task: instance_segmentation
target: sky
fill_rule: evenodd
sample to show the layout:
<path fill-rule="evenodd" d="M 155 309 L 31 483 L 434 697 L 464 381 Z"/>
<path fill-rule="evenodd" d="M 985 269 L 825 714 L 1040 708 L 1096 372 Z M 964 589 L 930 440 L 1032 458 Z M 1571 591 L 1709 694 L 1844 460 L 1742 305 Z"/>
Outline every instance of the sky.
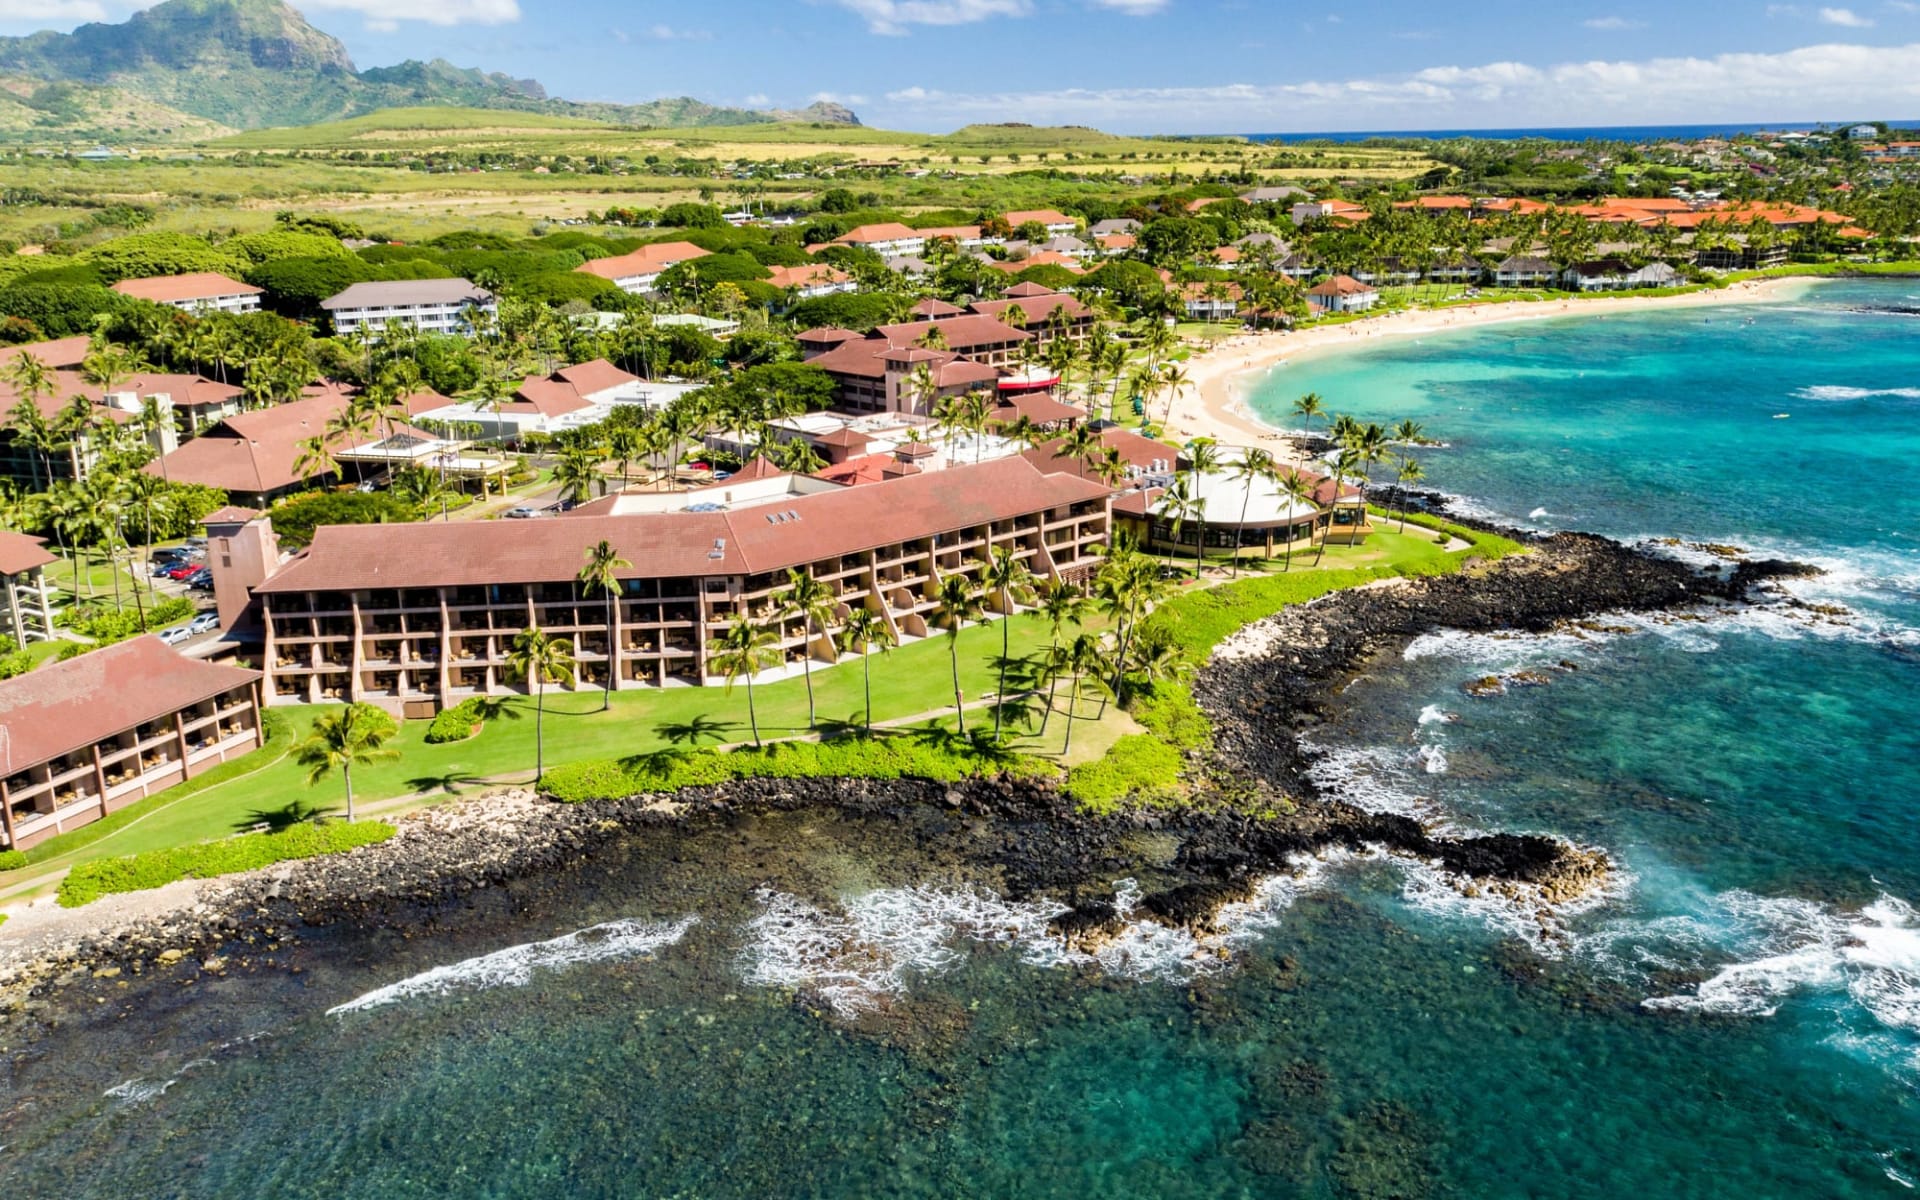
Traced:
<path fill-rule="evenodd" d="M 726 105 L 798 107 L 822 98 L 848 104 L 868 125 L 940 133 L 977 120 L 1084 124 L 1122 133 L 1228 133 L 1830 121 L 1920 118 L 1920 0 L 1867 0 L 1849 7 L 1719 0 L 1712 3 L 1621 2 L 1349 0 L 1338 5 L 1271 0 L 719 0 L 701 5 L 650 0 L 306 0 L 296 3 L 315 25 L 343 39 L 361 68 L 434 57 L 542 81 L 552 95 L 575 100 L 634 102 L 683 94 Z M 19 33 L 127 17 L 140 0 L 0 0 L 0 33 Z"/>

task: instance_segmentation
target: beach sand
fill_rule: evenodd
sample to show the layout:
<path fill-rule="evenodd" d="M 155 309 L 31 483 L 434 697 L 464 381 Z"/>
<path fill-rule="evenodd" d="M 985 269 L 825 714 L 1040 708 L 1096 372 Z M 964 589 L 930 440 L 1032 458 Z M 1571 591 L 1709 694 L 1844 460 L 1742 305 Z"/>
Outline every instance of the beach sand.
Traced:
<path fill-rule="evenodd" d="M 1259 374 L 1278 363 L 1298 361 L 1308 356 L 1376 345 L 1385 340 L 1524 321 L 1600 316 L 1679 307 L 1710 307 L 1791 299 L 1814 282 L 1801 277 L 1745 281 L 1723 290 L 1650 297 L 1625 296 L 1466 305 L 1437 310 L 1409 310 L 1342 324 L 1293 332 L 1276 331 L 1235 335 L 1186 363 L 1192 383 L 1175 402 L 1165 439 L 1178 445 L 1196 437 L 1208 437 L 1229 446 L 1265 445 L 1284 458 L 1278 430 L 1255 417 L 1243 403 L 1249 376 Z"/>

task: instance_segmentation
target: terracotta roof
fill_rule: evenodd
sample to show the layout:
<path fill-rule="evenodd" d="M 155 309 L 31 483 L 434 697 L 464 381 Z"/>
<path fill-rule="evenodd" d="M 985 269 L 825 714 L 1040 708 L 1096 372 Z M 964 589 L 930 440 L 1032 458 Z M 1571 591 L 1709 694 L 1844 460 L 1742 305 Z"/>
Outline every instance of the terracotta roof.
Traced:
<path fill-rule="evenodd" d="M 918 316 L 933 318 L 961 315 L 966 311 L 958 306 L 936 298 L 929 297 L 918 302 L 909 309 L 909 313 Z"/>
<path fill-rule="evenodd" d="M 1088 315 L 1089 311 L 1077 298 L 1066 294 L 1042 290 L 1039 294 L 1027 292 L 1016 298 L 977 302 L 970 306 L 973 312 L 1003 321 L 1008 311 L 1017 305 L 1024 315 L 1026 328 L 1046 325 L 1057 310 L 1064 310 L 1068 318 L 1073 319 Z M 1014 295 L 1010 289 L 1009 298 Z"/>
<path fill-rule="evenodd" d="M 245 393 L 241 387 L 220 383 L 197 375 L 148 373 L 133 376 L 116 384 L 112 390 L 115 394 L 132 393 L 144 397 L 164 394 L 169 396 L 177 407 L 201 407 L 221 405 L 239 400 Z M 105 389 L 82 382 L 78 389 L 97 402 L 104 397 Z"/>
<path fill-rule="evenodd" d="M 91 348 L 90 339 L 84 335 L 0 348 L 0 367 L 8 364 L 21 356 L 31 354 L 50 368 L 75 368 L 81 365 Z"/>
<path fill-rule="evenodd" d="M 1096 241 L 1102 248 L 1110 251 L 1131 249 L 1137 246 L 1138 240 L 1136 236 L 1131 234 L 1096 235 Z"/>
<path fill-rule="evenodd" d="M 249 507 L 229 505 L 208 514 L 200 520 L 202 525 L 225 524 L 244 524 L 260 516 L 260 511 Z"/>
<path fill-rule="evenodd" d="M 261 295 L 264 289 L 238 281 L 219 273 L 203 272 L 170 276 L 124 279 L 112 285 L 112 290 L 134 298 L 161 303 L 175 303 L 239 295 Z"/>
<path fill-rule="evenodd" d="M 966 226 L 938 227 L 921 228 L 917 232 L 925 238 L 946 237 L 956 240 L 972 240 L 981 237 L 982 228 L 976 224 Z"/>
<path fill-rule="evenodd" d="M 550 379 L 535 378 L 524 381 L 516 391 L 517 400 L 499 406 L 503 412 L 522 413 L 536 413 L 549 418 L 559 417 L 593 407 L 592 402 L 584 398 L 576 388 L 566 382 Z"/>
<path fill-rule="evenodd" d="M 684 241 L 655 243 L 643 246 L 629 254 L 592 260 L 581 265 L 575 271 L 610 280 L 656 275 L 682 262 L 707 256 L 710 252 Z"/>
<path fill-rule="evenodd" d="M 319 396 L 229 416 L 164 458 L 166 475 L 174 481 L 202 484 L 241 494 L 259 494 L 282 490 L 301 481 L 293 466 L 301 454 L 300 442 L 323 434 L 329 418 L 346 406 L 348 398 L 338 394 Z M 433 435 L 401 424 L 390 430 L 428 438 Z M 149 474 L 161 474 L 160 463 L 150 462 L 143 469 Z M 379 440 L 383 433 L 377 426 L 365 443 Z M 335 453 L 349 446 L 333 446 Z"/>
<path fill-rule="evenodd" d="M 1054 289 L 1033 281 L 1024 281 L 1010 287 L 1003 293 L 1004 297 L 1012 299 L 1022 299 L 1061 294 Z"/>
<path fill-rule="evenodd" d="M 1032 253 L 1021 259 L 993 262 L 989 265 L 1012 275 L 1033 267 L 1049 265 L 1058 266 L 1076 273 L 1082 273 L 1084 269 L 1078 261 L 1066 255 L 1050 250 L 1041 250 Z"/>
<path fill-rule="evenodd" d="M 44 762 L 255 681 L 259 673 L 182 657 L 151 635 L 105 647 L 64 662 L 57 662 L 0 684 L 0 711 L 5 713 L 10 766 L 14 772 Z"/>
<path fill-rule="evenodd" d="M 0 576 L 16 575 L 57 561 L 57 556 L 45 550 L 45 539 L 11 531 L 0 531 Z"/>
<path fill-rule="evenodd" d="M 803 343 L 826 345 L 861 340 L 865 336 L 857 332 L 841 328 L 825 327 L 802 332 L 796 335 L 796 340 Z"/>
<path fill-rule="evenodd" d="M 882 242 L 890 242 L 925 238 L 923 232 L 896 222 L 864 225 L 851 230 L 834 241 L 838 244 L 849 245 L 859 245 Z"/>
<path fill-rule="evenodd" d="M 76 372 L 59 370 L 54 372 L 50 384 L 53 391 L 35 397 L 35 406 L 45 418 L 53 421 L 75 396 L 86 398 L 92 406 L 93 415 L 118 424 L 127 424 L 134 419 L 134 415 L 119 409 L 98 405 L 98 392 Z M 20 399 L 12 384 L 0 378 L 0 426 L 10 421 Z"/>
<path fill-rule="evenodd" d="M 880 497 L 865 489 L 821 493 L 723 512 L 572 517 L 562 522 L 467 522 L 374 526 L 322 526 L 307 550 L 257 589 L 264 594 L 379 588 L 571 581 L 578 575 L 584 548 L 605 539 L 634 566 L 618 572 L 622 578 L 673 577 L 764 573 L 1105 496 L 1105 486 L 1062 474 L 1044 475 L 1023 457 L 893 479 Z"/>
<path fill-rule="evenodd" d="M 1087 415 L 1085 410 L 1062 402 L 1042 391 L 1003 396 L 989 419 L 996 423 L 1009 424 L 1023 416 L 1039 426 L 1058 422 L 1083 420 Z"/>
<path fill-rule="evenodd" d="M 896 345 L 912 344 L 924 337 L 929 327 L 938 329 L 950 349 L 964 354 L 968 348 L 1028 340 L 1030 335 L 987 315 L 969 314 L 933 320 L 879 326 L 874 333 Z"/>
<path fill-rule="evenodd" d="M 1150 470 L 1156 461 L 1164 465 L 1162 469 L 1170 469 L 1178 462 L 1179 452 L 1177 447 L 1150 439 L 1114 425 L 1100 431 L 1100 442 L 1103 448 L 1118 449 L 1127 464 L 1143 471 Z M 1070 458 L 1058 452 L 1062 440 L 1057 439 L 1025 451 L 1021 456 L 1044 472 L 1062 473 L 1097 482 L 1090 467 L 1082 460 Z"/>
<path fill-rule="evenodd" d="M 1030 222 L 1037 222 L 1044 225 L 1069 224 L 1074 223 L 1074 218 L 1054 210 L 1023 210 L 1004 214 L 1005 221 L 1015 228 Z"/>
<path fill-rule="evenodd" d="M 796 266 L 783 266 L 771 267 L 768 283 L 775 288 L 795 288 L 819 284 L 836 284 L 848 281 L 852 277 L 828 263 L 813 263 Z"/>
<path fill-rule="evenodd" d="M 921 472 L 919 467 L 899 461 L 893 454 L 881 453 L 851 458 L 841 463 L 831 465 L 813 474 L 815 478 L 849 487 L 874 484 Z"/>
<path fill-rule="evenodd" d="M 1336 275 L 1308 290 L 1309 295 L 1331 296 L 1364 294 L 1377 290 L 1346 275 Z"/>

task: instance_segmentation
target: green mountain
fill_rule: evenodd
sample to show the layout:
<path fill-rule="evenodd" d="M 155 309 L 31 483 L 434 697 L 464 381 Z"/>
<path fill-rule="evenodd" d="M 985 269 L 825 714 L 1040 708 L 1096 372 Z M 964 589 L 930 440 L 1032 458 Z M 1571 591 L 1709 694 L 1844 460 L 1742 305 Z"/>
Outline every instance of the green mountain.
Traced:
<path fill-rule="evenodd" d="M 237 130 L 300 125 L 341 119 L 392 107 L 438 105 L 509 109 L 657 127 L 715 124 L 744 124 L 793 119 L 859 123 L 853 113 L 837 106 L 816 105 L 798 114 L 717 108 L 686 97 L 638 105 L 580 104 L 551 98 L 539 82 L 457 67 L 440 59 L 358 71 L 341 42 L 311 25 L 296 9 L 278 0 L 168 0 L 119 24 L 88 23 L 67 34 L 44 32 L 25 37 L 0 38 L 0 74 L 103 88 Z"/>

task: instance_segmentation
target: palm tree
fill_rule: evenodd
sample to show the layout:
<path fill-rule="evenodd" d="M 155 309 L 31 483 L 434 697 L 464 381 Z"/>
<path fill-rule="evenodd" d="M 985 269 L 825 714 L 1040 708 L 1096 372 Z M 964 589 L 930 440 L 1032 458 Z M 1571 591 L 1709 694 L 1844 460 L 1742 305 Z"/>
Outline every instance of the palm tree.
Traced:
<path fill-rule="evenodd" d="M 353 767 L 398 759 L 398 752 L 384 744 L 397 732 L 393 719 L 374 705 L 358 702 L 346 705 L 340 712 L 315 717 L 307 738 L 294 748 L 293 755 L 297 764 L 307 768 L 307 784 L 313 786 L 336 770 L 341 772 L 345 788 L 347 821 L 355 821 L 355 803 L 351 772 Z"/>
<path fill-rule="evenodd" d="M 950 663 L 959 732 L 965 734 L 963 700 L 958 673 L 957 644 L 959 634 L 965 626 L 983 619 L 984 607 L 980 593 L 973 583 L 965 575 L 953 574 L 943 578 L 936 594 L 936 604 L 933 614 L 935 623 L 945 629 L 950 651 Z"/>
<path fill-rule="evenodd" d="M 1077 473 L 1083 480 L 1086 476 L 1086 468 L 1095 452 L 1105 447 L 1100 432 L 1083 423 L 1070 430 L 1055 446 L 1055 455 L 1075 460 Z"/>
<path fill-rule="evenodd" d="M 1062 752 L 1063 756 L 1070 751 L 1072 734 L 1077 714 L 1077 705 L 1083 681 L 1088 675 L 1097 678 L 1104 663 L 1101 643 L 1095 635 L 1082 632 L 1065 649 L 1065 660 L 1072 677 L 1067 710 L 1067 721 Z"/>
<path fill-rule="evenodd" d="M 1240 519 L 1241 530 L 1237 535 L 1232 571 L 1233 577 L 1237 578 L 1240 556 L 1238 552 L 1238 538 L 1243 537 L 1247 512 L 1253 490 L 1258 483 L 1271 479 L 1274 473 L 1275 461 L 1271 453 L 1262 448 L 1255 447 L 1246 449 L 1232 471 L 1232 477 L 1245 488 Z"/>
<path fill-rule="evenodd" d="M 998 670 L 998 684 L 994 732 L 996 742 L 1000 739 L 1002 728 L 1002 706 L 1005 700 L 1011 619 L 1016 602 L 1031 597 L 1034 579 L 1025 564 L 1007 547 L 994 547 L 982 574 L 982 586 L 997 596 L 1002 618 L 1002 650 Z"/>
<path fill-rule="evenodd" d="M 1182 367 L 1174 363 L 1168 363 L 1160 371 L 1160 383 L 1167 391 L 1168 395 L 1166 420 L 1170 423 L 1173 415 L 1173 408 L 1181 391 L 1190 383 L 1190 377 Z"/>
<path fill-rule="evenodd" d="M 729 626 L 724 634 L 710 643 L 708 648 L 710 666 L 720 671 L 726 678 L 726 693 L 730 695 L 733 684 L 738 678 L 745 677 L 751 730 L 756 749 L 761 746 L 753 688 L 755 676 L 780 660 L 776 635 L 771 631 L 755 625 L 746 616 L 740 616 Z"/>
<path fill-rule="evenodd" d="M 1292 533 L 1291 512 L 1294 507 L 1300 505 L 1315 507 L 1315 486 L 1296 468 L 1278 477 L 1278 484 L 1289 505 L 1289 522 L 1284 552 L 1283 571 L 1290 571 Z M 1318 526 L 1317 514 L 1309 523 L 1309 540 L 1311 546 L 1314 529 Z"/>
<path fill-rule="evenodd" d="M 1061 650 L 1061 637 L 1068 624 L 1078 625 L 1084 620 L 1090 608 L 1090 602 L 1084 590 L 1072 583 L 1057 580 L 1044 583 L 1035 615 L 1049 622 L 1050 640 L 1047 661 L 1049 668 L 1047 704 L 1043 712 L 1039 733 L 1043 737 L 1053 706 L 1055 685 L 1058 677 L 1051 666 Z"/>
<path fill-rule="evenodd" d="M 1390 435 L 1391 440 L 1398 443 L 1417 446 L 1425 441 L 1425 429 L 1421 423 L 1408 419 L 1404 419 L 1393 426 Z"/>
<path fill-rule="evenodd" d="M 1195 577 L 1197 581 L 1201 576 L 1201 556 L 1204 551 L 1206 530 L 1205 505 L 1202 489 L 1206 474 L 1215 470 L 1219 462 L 1216 444 L 1209 439 L 1196 439 L 1187 447 L 1188 473 L 1194 504 L 1194 514 L 1199 524 L 1199 540 L 1196 547 L 1195 566 Z"/>
<path fill-rule="evenodd" d="M 610 456 L 620 467 L 623 491 L 630 483 L 630 464 L 646 452 L 646 439 L 638 429 L 622 426 L 611 431 L 607 438 L 607 450 Z"/>
<path fill-rule="evenodd" d="M 1158 506 L 1158 512 L 1171 518 L 1171 532 L 1174 539 L 1178 541 L 1187 522 L 1203 518 L 1203 505 L 1192 495 L 1189 480 L 1184 477 L 1177 477 L 1170 488 L 1163 494 Z M 1196 580 L 1200 575 L 1200 551 L 1204 544 L 1204 525 L 1201 525 L 1201 540 L 1196 547 L 1194 574 Z"/>
<path fill-rule="evenodd" d="M 592 498 L 596 481 L 604 489 L 605 477 L 598 469 L 598 459 L 593 449 L 574 447 L 563 451 L 557 458 L 552 479 L 558 485 L 560 500 L 576 504 L 585 503 Z"/>
<path fill-rule="evenodd" d="M 861 607 L 853 609 L 843 627 L 842 636 L 845 649 L 849 652 L 857 652 L 862 656 L 864 697 L 864 722 L 866 733 L 872 734 L 872 714 L 870 660 L 871 651 L 877 646 L 884 655 L 898 642 L 897 634 L 885 616 L 874 610 Z"/>
<path fill-rule="evenodd" d="M 610 710 L 612 692 L 619 662 L 616 635 L 615 605 L 620 588 L 618 572 L 631 568 L 633 564 L 619 555 L 609 541 L 603 540 L 585 550 L 586 562 L 576 577 L 587 595 L 597 591 L 604 593 L 606 605 L 606 652 L 603 711 Z"/>
<path fill-rule="evenodd" d="M 322 434 L 297 442 L 299 453 L 294 462 L 294 471 L 303 482 L 310 484 L 317 477 L 339 474 L 339 465 L 332 455 L 327 436 Z"/>
<path fill-rule="evenodd" d="M 1396 489 L 1400 503 L 1400 523 L 1399 532 L 1405 533 L 1408 512 L 1407 485 L 1420 482 L 1424 477 L 1424 470 L 1421 464 L 1410 455 L 1401 455 L 1397 462 L 1396 479 Z"/>
<path fill-rule="evenodd" d="M 1299 398 L 1294 404 L 1292 412 L 1303 419 L 1303 430 L 1307 437 L 1311 438 L 1311 423 L 1314 417 L 1322 415 L 1325 411 L 1323 398 L 1317 393 L 1310 392 Z"/>
<path fill-rule="evenodd" d="M 836 614 L 837 598 L 833 587 L 804 571 L 789 568 L 787 587 L 773 597 L 782 618 L 798 617 L 803 623 L 802 661 L 808 700 L 808 726 L 813 729 L 817 724 L 814 693 L 811 680 L 812 635 L 816 626 L 824 633 Z"/>
<path fill-rule="evenodd" d="M 508 678 L 524 679 L 533 687 L 536 698 L 536 776 L 534 782 L 537 789 L 544 775 L 544 749 L 543 728 L 545 683 L 572 682 L 575 665 L 572 645 L 566 638 L 553 638 L 534 625 L 525 629 L 514 637 L 506 663 Z"/>

